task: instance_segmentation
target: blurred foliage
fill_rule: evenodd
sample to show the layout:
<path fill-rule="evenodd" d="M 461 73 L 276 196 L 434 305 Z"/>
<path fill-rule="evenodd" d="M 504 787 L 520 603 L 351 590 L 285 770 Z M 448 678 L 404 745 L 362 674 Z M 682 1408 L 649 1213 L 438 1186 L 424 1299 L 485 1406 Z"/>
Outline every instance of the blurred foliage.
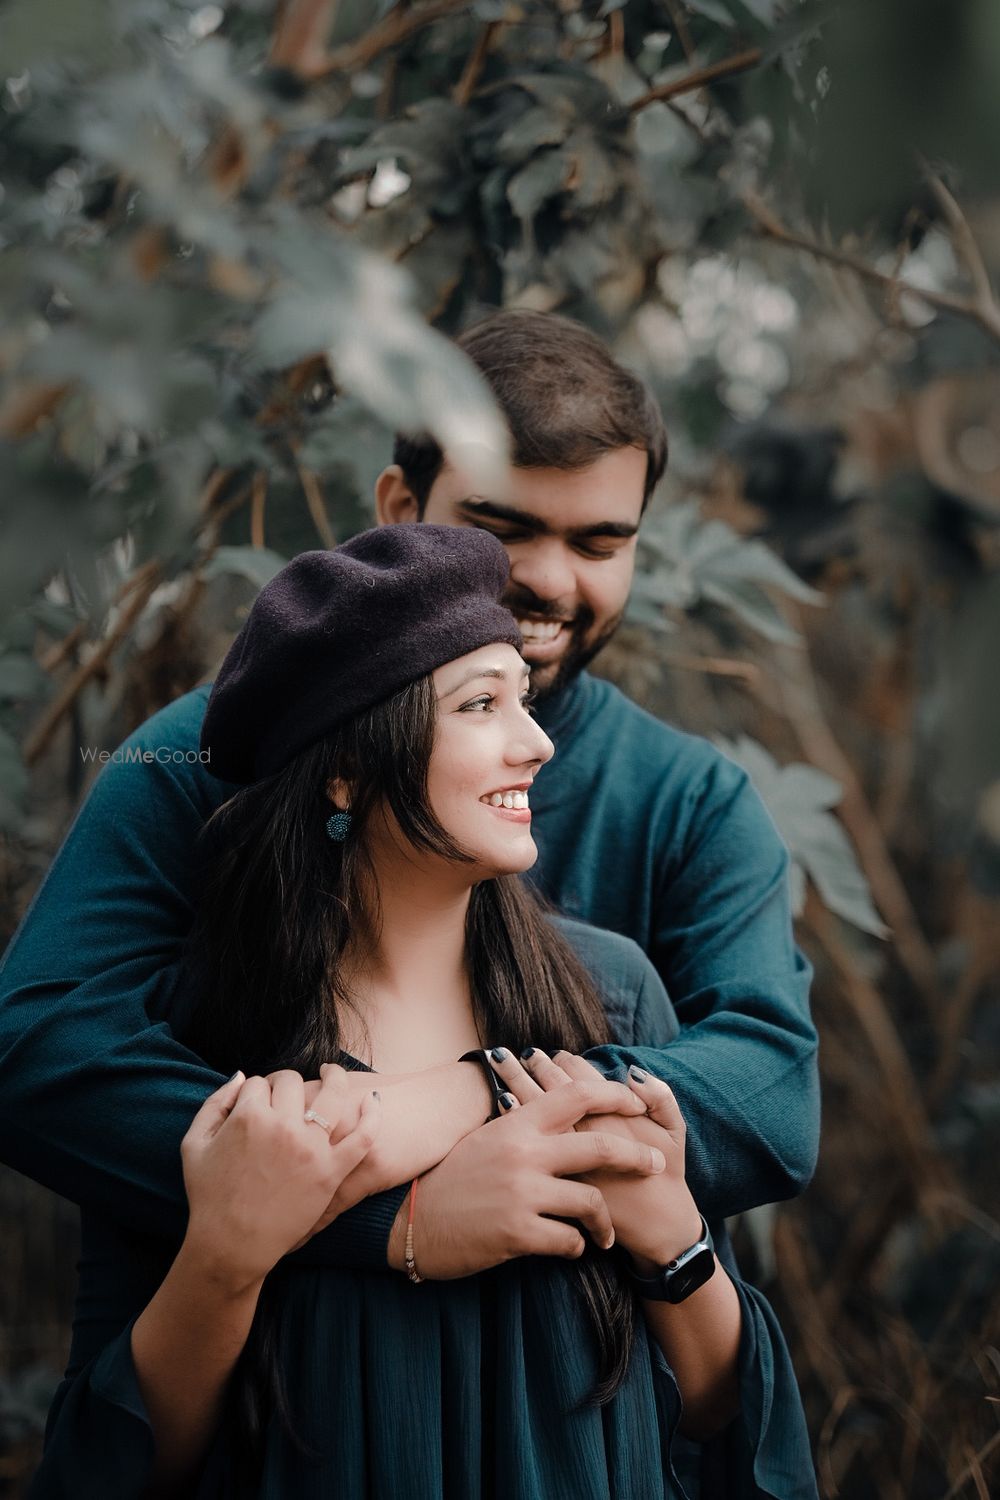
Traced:
<path fill-rule="evenodd" d="M 802 1203 L 753 1216 L 742 1241 L 780 1306 L 804 1385 L 824 1497 L 986 1495 L 1000 1455 L 997 1146 L 1000 1142 L 1000 921 L 1000 698 L 994 689 L 1000 620 L 1000 315 L 990 281 L 1000 262 L 1000 202 L 993 157 L 1000 121 L 1000 8 L 986 0 L 414 0 L 256 0 L 229 7 L 189 0 L 5 0 L 0 6 L 0 812 L 8 930 L 41 874 L 85 786 L 79 745 L 112 746 L 141 719 L 210 674 L 253 594 L 285 558 L 368 525 L 371 488 L 396 427 L 429 427 L 496 480 L 503 441 L 483 385 L 444 337 L 500 303 L 561 310 L 590 324 L 651 382 L 669 419 L 671 468 L 647 520 L 630 619 L 599 665 L 657 713 L 714 738 L 753 775 L 793 854 L 800 937 L 816 966 L 815 1007 L 823 1035 L 826 1134 L 818 1181 Z M 0 1484 L 15 1492 L 49 1341 L 3 1334 Z M 23 1296 L 10 1290 L 0 1328 L 24 1330 Z"/>

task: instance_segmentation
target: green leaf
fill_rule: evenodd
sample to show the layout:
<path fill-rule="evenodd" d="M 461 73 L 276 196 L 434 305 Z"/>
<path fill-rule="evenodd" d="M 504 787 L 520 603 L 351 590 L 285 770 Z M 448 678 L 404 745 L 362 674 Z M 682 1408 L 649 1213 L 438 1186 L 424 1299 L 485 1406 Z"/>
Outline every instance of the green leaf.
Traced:
<path fill-rule="evenodd" d="M 504 130 L 496 144 L 495 153 L 498 160 L 515 166 L 540 147 L 558 145 L 565 141 L 573 123 L 572 110 L 558 111 L 552 108 L 540 105 L 530 107 L 511 125 Z"/>
<path fill-rule="evenodd" d="M 842 789 L 834 779 L 811 765 L 796 763 L 781 767 L 766 748 L 745 735 L 733 742 L 716 741 L 727 756 L 747 771 L 801 872 L 812 881 L 822 901 L 832 912 L 862 931 L 883 939 L 890 934 L 872 904 L 869 888 L 848 836 L 831 809 L 842 799 Z M 800 914 L 806 890 L 800 877 L 795 883 L 796 914 Z"/>
<path fill-rule="evenodd" d="M 203 569 L 203 577 L 208 580 L 224 575 L 235 575 L 244 577 L 260 589 L 286 565 L 287 560 L 269 549 L 249 546 L 219 546 Z"/>
<path fill-rule="evenodd" d="M 728 28 L 733 28 L 736 23 L 732 14 L 722 0 L 685 0 L 688 9 L 697 14 Z"/>
<path fill-rule="evenodd" d="M 507 187 L 507 196 L 515 215 L 525 223 L 531 223 L 542 205 L 563 191 L 571 163 L 562 149 L 541 152 L 509 180 Z"/>
<path fill-rule="evenodd" d="M 755 630 L 774 641 L 795 644 L 800 639 L 778 609 L 770 595 L 769 589 L 813 606 L 825 603 L 824 596 L 808 586 L 760 541 L 744 538 L 720 520 L 703 521 L 696 500 L 669 507 L 642 535 L 643 549 L 657 557 L 654 567 L 642 571 L 636 581 L 648 604 L 658 599 L 662 606 L 686 610 L 704 599 L 731 610 Z"/>
<path fill-rule="evenodd" d="M 760 25 L 770 29 L 775 25 L 778 18 L 779 8 L 779 0 L 734 0 L 741 10 L 748 12 Z"/>
<path fill-rule="evenodd" d="M 0 656 L 0 700 L 16 701 L 37 699 L 47 691 L 50 684 L 47 676 L 31 655 L 19 652 L 10 652 Z"/>

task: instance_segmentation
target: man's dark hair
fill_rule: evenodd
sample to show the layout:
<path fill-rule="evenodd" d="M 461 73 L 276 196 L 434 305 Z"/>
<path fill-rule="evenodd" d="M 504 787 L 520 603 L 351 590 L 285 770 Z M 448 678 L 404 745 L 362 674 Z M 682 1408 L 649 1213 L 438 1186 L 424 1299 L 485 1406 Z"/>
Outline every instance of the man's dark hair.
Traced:
<path fill-rule="evenodd" d="M 563 316 L 524 309 L 504 309 L 469 327 L 456 342 L 481 370 L 509 426 L 512 439 L 512 462 L 515 467 L 578 470 L 589 466 L 607 452 L 634 445 L 648 453 L 643 510 L 666 466 L 668 438 L 658 404 L 643 381 L 616 362 L 603 342 L 589 329 Z M 392 461 L 400 466 L 422 514 L 445 457 L 440 446 L 428 433 L 396 436 Z"/>

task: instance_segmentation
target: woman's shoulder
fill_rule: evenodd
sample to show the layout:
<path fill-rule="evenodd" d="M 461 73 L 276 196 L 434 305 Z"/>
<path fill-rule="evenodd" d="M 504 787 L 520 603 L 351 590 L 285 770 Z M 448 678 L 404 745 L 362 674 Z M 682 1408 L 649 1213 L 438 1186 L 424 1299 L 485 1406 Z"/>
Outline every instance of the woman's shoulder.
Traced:
<path fill-rule="evenodd" d="M 679 1027 L 662 980 L 648 956 L 637 942 L 627 936 L 554 913 L 548 917 L 587 970 L 602 1000 L 617 1039 L 631 1042 L 635 1040 L 640 1010 L 645 1015 L 652 1013 L 657 1017 L 657 1030 L 665 1030 L 664 1041 L 676 1034 Z"/>

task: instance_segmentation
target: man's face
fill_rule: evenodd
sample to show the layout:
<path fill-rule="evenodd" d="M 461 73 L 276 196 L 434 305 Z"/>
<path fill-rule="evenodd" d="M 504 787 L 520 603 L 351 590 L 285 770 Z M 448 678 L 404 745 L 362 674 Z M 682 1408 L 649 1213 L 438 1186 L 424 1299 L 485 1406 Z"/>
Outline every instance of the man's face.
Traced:
<path fill-rule="evenodd" d="M 636 538 L 642 506 L 647 460 L 646 451 L 630 447 L 607 452 L 585 470 L 512 468 L 505 493 L 487 495 L 473 489 L 461 470 L 446 461 L 433 485 L 421 520 L 433 524 L 474 525 L 490 531 L 503 543 L 511 562 L 510 583 L 504 600 L 517 619 L 524 637 L 523 659 L 531 666 L 531 687 L 545 697 L 562 688 L 597 654 L 613 633 L 623 616 L 634 569 Z M 379 517 L 382 521 L 416 521 L 416 506 L 405 504 L 405 487 L 393 489 L 387 476 L 396 471 L 386 471 L 378 489 Z"/>

